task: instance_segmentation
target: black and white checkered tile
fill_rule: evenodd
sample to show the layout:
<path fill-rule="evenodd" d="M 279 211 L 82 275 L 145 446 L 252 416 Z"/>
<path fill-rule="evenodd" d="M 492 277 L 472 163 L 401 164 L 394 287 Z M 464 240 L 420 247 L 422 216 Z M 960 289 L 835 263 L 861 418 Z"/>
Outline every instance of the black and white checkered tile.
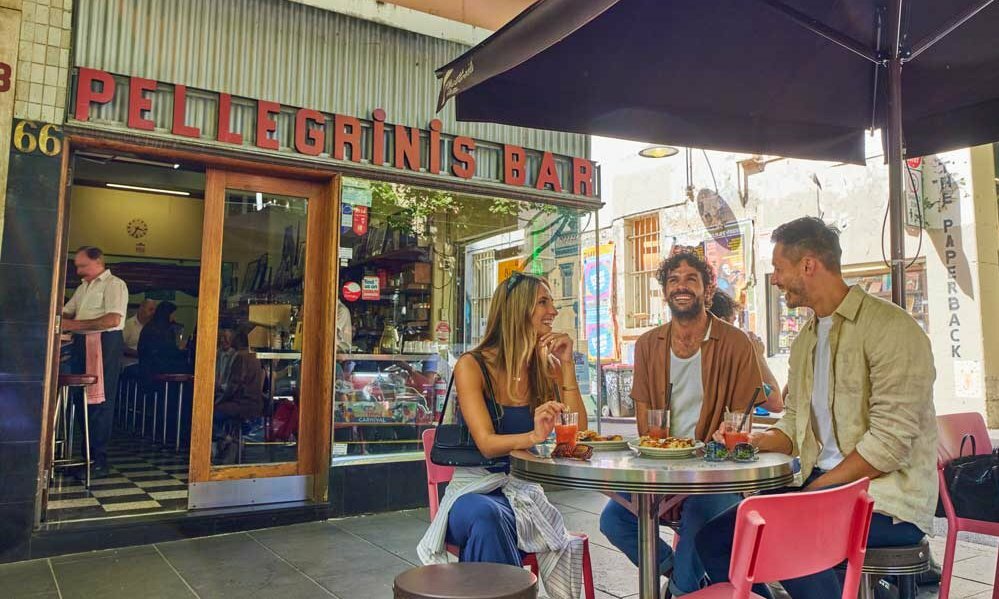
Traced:
<path fill-rule="evenodd" d="M 48 523 L 132 515 L 142 515 L 186 510 L 188 499 L 188 454 L 185 448 L 178 454 L 172 447 L 163 448 L 148 441 L 122 436 L 117 431 L 108 448 L 109 473 L 106 477 L 92 479 L 89 491 L 84 484 L 82 471 L 78 469 L 72 472 L 58 470 L 50 483 L 48 508 L 45 518 Z"/>

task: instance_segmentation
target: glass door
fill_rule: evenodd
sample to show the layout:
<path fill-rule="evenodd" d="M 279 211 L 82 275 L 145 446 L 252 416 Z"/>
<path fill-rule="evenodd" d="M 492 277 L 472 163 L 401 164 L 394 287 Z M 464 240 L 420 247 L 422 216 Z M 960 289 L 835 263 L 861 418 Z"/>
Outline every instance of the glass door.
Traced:
<path fill-rule="evenodd" d="M 333 218 L 336 181 L 315 183 L 214 170 L 207 171 L 200 303 L 203 307 L 197 330 L 194 414 L 192 432 L 189 505 L 191 509 L 322 499 L 326 493 L 332 376 L 333 256 L 338 228 Z"/>

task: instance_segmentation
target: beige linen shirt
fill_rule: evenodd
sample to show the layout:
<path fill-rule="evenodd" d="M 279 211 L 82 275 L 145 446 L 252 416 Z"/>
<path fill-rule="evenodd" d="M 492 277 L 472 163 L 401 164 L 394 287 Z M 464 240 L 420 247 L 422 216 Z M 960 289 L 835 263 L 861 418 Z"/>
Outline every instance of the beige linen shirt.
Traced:
<path fill-rule="evenodd" d="M 929 534 L 937 501 L 936 450 L 937 439 L 935 413 L 932 394 L 935 370 L 929 339 L 910 315 L 893 304 L 870 295 L 855 285 L 834 313 L 830 341 L 831 364 L 829 400 L 836 440 L 843 455 L 848 456 L 855 451 L 884 475 L 871 481 L 870 492 L 875 501 L 875 511 L 915 525 Z M 776 427 L 792 439 L 794 455 L 800 455 L 803 478 L 807 478 L 815 466 L 820 447 L 811 408 L 815 348 L 817 344 L 817 323 L 814 317 L 803 329 L 792 344 L 790 356 L 789 389 L 785 414 Z"/>

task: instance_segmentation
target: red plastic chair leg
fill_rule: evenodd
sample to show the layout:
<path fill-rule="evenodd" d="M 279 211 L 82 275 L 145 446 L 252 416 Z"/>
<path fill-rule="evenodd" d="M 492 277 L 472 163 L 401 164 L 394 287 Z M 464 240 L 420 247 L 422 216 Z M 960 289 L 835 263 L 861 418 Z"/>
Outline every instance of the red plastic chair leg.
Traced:
<path fill-rule="evenodd" d="M 955 558 L 957 535 L 956 525 L 951 524 L 948 528 L 948 532 L 945 545 L 945 552 L 942 567 L 941 578 L 938 599 L 949 599 L 949 595 Z"/>

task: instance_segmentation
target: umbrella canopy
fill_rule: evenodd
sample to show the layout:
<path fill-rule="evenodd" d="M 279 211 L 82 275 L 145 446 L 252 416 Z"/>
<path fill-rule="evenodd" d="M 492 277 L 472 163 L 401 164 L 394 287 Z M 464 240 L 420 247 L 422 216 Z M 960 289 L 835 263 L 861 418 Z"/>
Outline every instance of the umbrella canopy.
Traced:
<path fill-rule="evenodd" d="M 999 45 L 991 42 L 999 27 L 999 5 L 987 0 L 540 0 L 490 37 L 436 72 L 441 80 L 440 106 L 456 95 L 456 118 L 712 149 L 864 164 L 864 131 L 882 128 L 890 168 L 893 276 L 901 282 L 904 232 L 901 198 L 901 163 L 904 155 L 919 156 L 999 140 Z"/>
<path fill-rule="evenodd" d="M 442 80 L 442 101 L 456 94 L 458 120 L 491 122 L 687 146 L 864 164 L 864 130 L 884 127 L 887 107 L 887 60 L 890 55 L 891 35 L 885 3 L 874 0 L 802 1 L 784 4 L 759 0 L 541 0 L 475 48 L 437 71 Z M 904 56 L 987 2 L 980 0 L 894 0 L 902 5 L 902 115 L 906 154 L 917 156 L 999 140 L 999 45 L 992 42 L 999 29 L 999 5 L 986 8 L 908 62 Z M 827 38 L 804 26 L 805 20 L 830 34 Z"/>

